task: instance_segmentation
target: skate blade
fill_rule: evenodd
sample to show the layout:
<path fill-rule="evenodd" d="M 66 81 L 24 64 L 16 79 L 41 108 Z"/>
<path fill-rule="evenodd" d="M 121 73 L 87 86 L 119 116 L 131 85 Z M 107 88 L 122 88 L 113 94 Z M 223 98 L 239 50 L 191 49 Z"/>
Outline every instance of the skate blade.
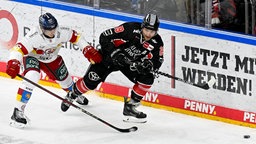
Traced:
<path fill-rule="evenodd" d="M 123 122 L 134 123 L 146 123 L 147 121 L 147 119 L 145 118 L 137 118 L 130 116 L 124 116 L 123 121 Z"/>
<path fill-rule="evenodd" d="M 22 129 L 28 126 L 31 126 L 31 121 L 26 115 L 25 117 L 27 121 L 27 124 L 21 123 L 14 120 L 11 120 L 9 125 L 16 128 Z"/>
<path fill-rule="evenodd" d="M 76 103 L 77 103 L 81 105 L 88 105 L 89 101 L 88 100 L 85 96 L 81 95 L 83 96 L 78 96 L 76 100 L 75 99 Z"/>
<path fill-rule="evenodd" d="M 11 120 L 9 125 L 15 128 L 17 128 L 22 129 L 26 127 L 26 124 L 20 123 L 13 120 Z"/>

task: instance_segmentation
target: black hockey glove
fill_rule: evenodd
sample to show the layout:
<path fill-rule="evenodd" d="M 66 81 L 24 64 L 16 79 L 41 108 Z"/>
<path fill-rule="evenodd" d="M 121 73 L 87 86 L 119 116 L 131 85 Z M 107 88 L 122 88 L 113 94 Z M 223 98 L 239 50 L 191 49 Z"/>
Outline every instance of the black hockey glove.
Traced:
<path fill-rule="evenodd" d="M 128 58 L 122 53 L 120 49 L 117 49 L 111 53 L 111 56 L 113 64 L 117 66 L 121 66 L 121 67 L 125 65 L 126 63 L 127 65 Z"/>
<path fill-rule="evenodd" d="M 136 62 L 132 63 L 130 68 L 132 69 L 130 70 L 136 70 L 139 74 L 143 74 L 144 75 L 149 73 L 153 71 L 153 63 L 149 60 L 145 59 L 147 60 L 145 60 L 142 62 Z"/>

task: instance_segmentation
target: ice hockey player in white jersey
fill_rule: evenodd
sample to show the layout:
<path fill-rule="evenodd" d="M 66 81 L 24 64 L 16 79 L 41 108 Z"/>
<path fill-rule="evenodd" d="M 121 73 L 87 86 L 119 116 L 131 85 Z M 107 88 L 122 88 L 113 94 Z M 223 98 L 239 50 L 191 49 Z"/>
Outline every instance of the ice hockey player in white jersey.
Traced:
<path fill-rule="evenodd" d="M 39 18 L 39 26 L 32 29 L 27 33 L 25 37 L 18 42 L 11 50 L 7 66 L 6 72 L 11 78 L 15 78 L 20 71 L 20 65 L 23 64 L 24 68 L 23 75 L 28 79 L 36 83 L 40 80 L 40 70 L 44 71 L 50 79 L 54 80 L 61 86 L 64 91 L 70 91 L 73 85 L 73 81 L 61 56 L 58 54 L 63 43 L 70 42 L 77 45 L 81 48 L 83 48 L 83 54 L 92 64 L 101 62 L 102 58 L 101 54 L 93 47 L 88 44 L 82 35 L 78 33 L 74 30 L 68 27 L 59 26 L 57 21 L 55 17 L 50 13 L 44 13 Z M 33 90 L 35 86 L 23 80 L 18 90 L 16 98 L 17 102 L 12 115 L 10 125 L 15 127 L 22 128 L 28 124 L 29 120 L 24 113 L 25 108 L 32 94 Z M 88 105 L 88 101 L 85 97 L 81 96 L 75 100 L 80 104 L 84 105 Z"/>

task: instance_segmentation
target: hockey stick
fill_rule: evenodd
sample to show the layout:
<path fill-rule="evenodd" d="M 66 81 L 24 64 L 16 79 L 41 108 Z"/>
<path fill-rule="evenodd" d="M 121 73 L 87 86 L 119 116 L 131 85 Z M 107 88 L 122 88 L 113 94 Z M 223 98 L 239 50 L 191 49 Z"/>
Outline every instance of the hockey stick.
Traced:
<path fill-rule="evenodd" d="M 160 71 L 157 71 L 156 74 L 159 74 L 165 76 L 169 78 L 175 79 L 175 80 L 183 82 L 187 84 L 195 86 L 199 88 L 201 88 L 207 90 L 211 87 L 210 86 L 214 84 L 215 83 L 215 79 L 214 78 L 210 80 L 210 81 L 203 85 L 199 85 L 185 80 L 171 75 Z"/>
<path fill-rule="evenodd" d="M 19 74 L 17 76 L 23 79 L 44 91 L 61 100 L 77 109 L 86 114 L 96 119 L 110 127 L 120 132 L 132 132 L 137 130 L 139 128 L 135 126 L 134 126 L 130 128 L 124 128 L 126 129 L 119 128 L 105 121 L 89 112 L 74 104 L 61 97 L 54 93 L 50 91 L 36 83 L 30 80 Z"/>
<path fill-rule="evenodd" d="M 211 79 L 210 81 L 203 85 L 200 85 L 187 81 L 177 77 L 175 77 L 169 74 L 159 71 L 152 71 L 153 73 L 165 76 L 169 78 L 171 78 L 185 83 L 188 84 L 195 86 L 199 88 L 201 88 L 207 90 L 211 87 L 209 86 L 212 85 L 215 83 L 215 79 Z M 133 62 L 131 60 L 127 59 L 123 60 L 125 61 L 125 63 L 130 65 L 130 70 L 131 68 L 131 67 L 133 64 Z M 136 63 L 135 64 L 136 66 Z"/>

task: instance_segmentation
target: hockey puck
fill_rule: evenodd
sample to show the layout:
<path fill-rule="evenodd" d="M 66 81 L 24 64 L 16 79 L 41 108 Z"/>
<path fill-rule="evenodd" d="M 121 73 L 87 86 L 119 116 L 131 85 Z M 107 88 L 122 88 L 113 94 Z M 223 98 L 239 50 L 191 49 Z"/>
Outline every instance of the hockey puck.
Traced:
<path fill-rule="evenodd" d="M 245 140 L 246 139 L 250 138 L 250 135 L 244 135 Z"/>

